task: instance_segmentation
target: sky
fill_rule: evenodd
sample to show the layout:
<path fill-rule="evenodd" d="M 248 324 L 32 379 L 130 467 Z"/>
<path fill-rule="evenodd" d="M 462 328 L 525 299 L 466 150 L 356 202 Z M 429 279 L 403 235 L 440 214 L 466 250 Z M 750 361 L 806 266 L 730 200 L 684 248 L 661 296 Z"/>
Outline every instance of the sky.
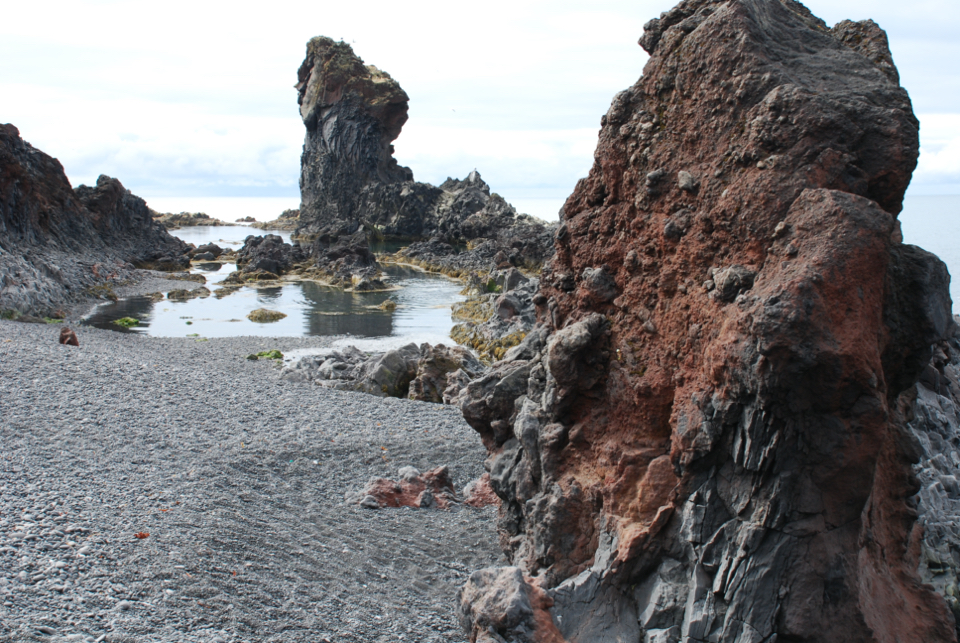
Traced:
<path fill-rule="evenodd" d="M 674 0 L 522 0 L 461 3 L 408 0 L 353 2 L 278 0 L 264 4 L 171 0 L 159 3 L 82 0 L 7 3 L 0 31 L 0 119 L 18 126 L 24 139 L 61 161 L 73 185 L 94 183 L 101 172 L 119 178 L 129 190 L 146 198 L 273 197 L 297 202 L 300 155 L 304 132 L 293 87 L 308 39 L 321 34 L 348 42 L 365 61 L 390 73 L 410 96 L 409 120 L 395 144 L 397 161 L 412 168 L 416 179 L 436 184 L 477 169 L 494 190 L 525 211 L 550 219 L 591 165 L 601 118 L 615 94 L 638 80 L 648 56 L 637 44 L 645 22 L 674 6 Z M 909 194 L 960 194 L 960 38 L 960 4 L 953 0 L 827 0 L 809 0 L 804 4 L 831 25 L 843 19 L 872 18 L 888 31 L 895 60 L 921 123 L 921 159 Z"/>

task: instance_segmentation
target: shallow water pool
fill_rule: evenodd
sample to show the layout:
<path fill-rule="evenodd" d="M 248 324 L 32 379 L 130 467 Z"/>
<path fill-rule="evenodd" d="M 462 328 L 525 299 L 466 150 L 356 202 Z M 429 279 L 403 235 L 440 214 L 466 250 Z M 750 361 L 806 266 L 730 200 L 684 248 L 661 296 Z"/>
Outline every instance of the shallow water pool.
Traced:
<path fill-rule="evenodd" d="M 309 281 L 294 281 L 266 286 L 245 286 L 218 299 L 215 295 L 183 301 L 134 297 L 98 306 L 83 320 L 84 324 L 107 329 L 160 337 L 295 336 L 325 336 L 348 335 L 352 338 L 368 338 L 364 343 L 377 348 L 397 346 L 411 342 L 450 343 L 449 333 L 452 326 L 451 305 L 464 299 L 460 292 L 462 285 L 443 276 L 426 273 L 411 267 L 388 265 L 384 267 L 385 280 L 393 289 L 387 292 L 351 293 Z M 187 227 L 172 233 L 188 242 L 200 245 L 213 242 L 225 248 L 239 248 L 248 234 L 266 234 L 262 231 L 241 226 Z M 191 271 L 206 275 L 208 290 L 215 291 L 218 283 L 237 267 L 229 263 L 210 263 L 197 266 Z M 255 323 L 246 316 L 258 307 L 285 313 L 288 317 L 272 323 Z M 127 329 L 112 323 L 123 316 L 138 319 L 140 325 Z M 388 298 L 398 303 L 394 311 L 385 311 L 378 307 Z M 280 234 L 289 242 L 289 232 Z"/>

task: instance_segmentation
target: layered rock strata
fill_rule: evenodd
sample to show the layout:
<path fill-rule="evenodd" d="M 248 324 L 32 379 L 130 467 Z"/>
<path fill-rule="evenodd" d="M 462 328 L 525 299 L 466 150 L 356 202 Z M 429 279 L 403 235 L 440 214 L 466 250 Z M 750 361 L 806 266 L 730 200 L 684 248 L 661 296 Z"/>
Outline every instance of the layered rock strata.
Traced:
<path fill-rule="evenodd" d="M 652 55 L 638 83 L 616 96 L 602 122 L 595 165 L 566 203 L 552 264 L 541 276 L 536 328 L 489 373 L 467 386 L 460 408 L 488 447 L 491 485 L 502 500 L 498 530 L 512 567 L 475 573 L 461 592 L 461 620 L 474 641 L 717 641 L 747 643 L 778 641 L 956 641 L 954 619 L 943 596 L 956 597 L 953 513 L 956 410 L 949 396 L 915 386 L 918 379 L 944 387 L 953 375 L 950 349 L 932 350 L 954 334 L 946 268 L 935 256 L 902 243 L 896 218 L 918 156 L 918 123 L 892 64 L 885 34 L 871 21 L 828 27 L 795 0 L 687 0 L 646 25 L 640 44 Z"/>
<path fill-rule="evenodd" d="M 178 271 L 189 265 L 186 244 L 168 234 L 162 226 L 154 222 L 144 201 L 123 188 L 118 180 L 101 175 L 95 187 L 82 186 L 72 189 L 60 163 L 24 141 L 15 126 L 0 124 L 0 309 L 46 313 L 88 297 L 92 289 L 108 287 L 109 282 L 130 277 L 130 269 L 136 266 Z"/>
<path fill-rule="evenodd" d="M 518 262 L 538 266 L 553 253 L 550 230 L 543 223 L 520 213 L 490 190 L 475 171 L 462 181 L 449 179 L 439 187 L 413 181 L 413 173 L 393 158 L 393 144 L 407 119 L 408 97 L 396 81 L 383 71 L 363 63 L 347 44 L 319 36 L 307 44 L 307 55 L 298 72 L 298 100 L 306 134 L 301 163 L 301 204 L 297 234 L 305 243 L 324 238 L 326 245 L 362 231 L 371 238 L 422 241 L 433 239 L 452 245 L 486 239 L 509 255 L 519 256 Z M 324 261 L 314 246 L 312 256 Z M 453 257 L 443 254 L 444 263 Z"/>

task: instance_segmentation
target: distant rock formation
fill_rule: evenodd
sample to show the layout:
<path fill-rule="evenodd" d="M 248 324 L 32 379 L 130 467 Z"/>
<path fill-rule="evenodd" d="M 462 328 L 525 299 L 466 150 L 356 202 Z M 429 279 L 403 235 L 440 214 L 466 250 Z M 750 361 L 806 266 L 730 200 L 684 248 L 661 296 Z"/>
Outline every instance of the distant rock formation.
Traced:
<path fill-rule="evenodd" d="M 264 222 L 256 222 L 252 217 L 247 217 L 251 223 L 250 227 L 268 231 L 272 230 L 287 231 L 295 231 L 299 225 L 299 217 L 300 213 L 299 209 L 287 209 L 279 215 L 278 219 Z"/>
<path fill-rule="evenodd" d="M 392 145 L 407 119 L 408 96 L 394 79 L 374 66 L 365 66 L 348 44 L 320 36 L 307 43 L 307 55 L 298 72 L 298 101 L 306 132 L 301 171 L 301 206 L 296 236 L 305 244 L 317 241 L 310 253 L 322 261 L 322 248 L 362 231 L 368 238 L 424 241 L 435 238 L 448 245 L 488 239 L 498 249 L 519 257 L 537 267 L 553 253 L 551 227 L 516 210 L 488 188 L 475 170 L 463 181 L 449 179 L 439 187 L 413 181 L 413 173 L 394 159 Z"/>
<path fill-rule="evenodd" d="M 957 408 L 958 356 L 946 268 L 934 255 L 902 243 L 896 218 L 918 156 L 918 123 L 895 71 L 884 32 L 870 21 L 828 27 L 795 0 L 686 0 L 646 26 L 640 44 L 652 55 L 638 83 L 616 96 L 603 120 L 593 169 L 567 201 L 556 237 L 557 256 L 541 276 L 536 328 L 488 374 L 470 383 L 461 397 L 461 410 L 488 447 L 491 485 L 502 500 L 498 530 L 512 567 L 476 572 L 461 592 L 461 621 L 474 641 L 813 642 L 956 642 L 955 622 L 944 596 L 957 608 Z"/>
<path fill-rule="evenodd" d="M 123 188 L 118 180 L 100 175 L 95 187 L 82 186 L 72 189 L 60 163 L 22 140 L 16 126 L 0 124 L 0 310 L 46 313 L 88 297 L 91 290 L 126 276 L 134 266 L 176 270 L 189 266 L 186 244 L 168 234 L 162 226 L 154 222 L 144 201 Z"/>
<path fill-rule="evenodd" d="M 175 213 L 159 213 L 153 212 L 152 215 L 155 220 L 160 223 L 168 230 L 178 229 L 182 227 L 201 226 L 226 226 L 230 224 L 211 217 L 205 213 L 191 213 L 187 212 Z"/>

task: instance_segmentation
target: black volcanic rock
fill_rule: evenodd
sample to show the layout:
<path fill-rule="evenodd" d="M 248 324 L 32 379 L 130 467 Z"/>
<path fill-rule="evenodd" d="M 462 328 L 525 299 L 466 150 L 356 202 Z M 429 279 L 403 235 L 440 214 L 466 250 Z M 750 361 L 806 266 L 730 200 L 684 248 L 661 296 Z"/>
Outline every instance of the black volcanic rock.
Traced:
<path fill-rule="evenodd" d="M 190 264 L 185 255 L 189 248 L 152 219 L 144 201 L 130 193 L 115 179 L 101 175 L 95 187 L 82 186 L 72 189 L 59 162 L 23 141 L 16 126 L 0 124 L 0 310 L 49 312 L 87 297 L 90 289 L 127 276 L 134 266 L 179 269 Z"/>
<path fill-rule="evenodd" d="M 449 179 L 438 187 L 414 181 L 412 172 L 395 161 L 392 146 L 407 119 L 408 97 L 396 81 L 383 71 L 364 64 L 345 43 L 318 36 L 307 44 L 307 55 L 298 73 L 298 101 L 306 131 L 300 180 L 302 201 L 297 236 L 306 243 L 325 236 L 327 245 L 362 228 L 370 238 L 421 241 L 436 238 L 450 244 L 489 240 L 508 253 L 524 257 L 517 262 L 538 266 L 553 254 L 551 227 L 516 210 L 488 188 L 475 170 L 463 181 Z M 323 256 L 312 254 L 322 269 Z"/>

